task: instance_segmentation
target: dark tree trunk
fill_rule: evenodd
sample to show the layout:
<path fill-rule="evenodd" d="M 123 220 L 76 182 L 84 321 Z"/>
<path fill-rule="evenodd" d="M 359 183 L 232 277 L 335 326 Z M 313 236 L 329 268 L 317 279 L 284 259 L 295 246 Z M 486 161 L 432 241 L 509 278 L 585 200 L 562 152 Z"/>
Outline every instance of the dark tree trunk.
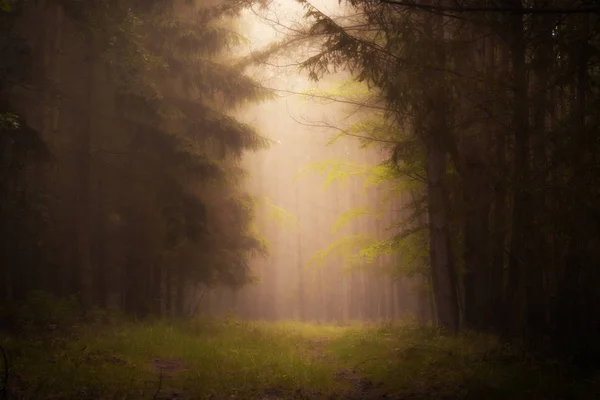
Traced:
<path fill-rule="evenodd" d="M 434 38 L 434 65 L 438 68 L 425 71 L 423 78 L 423 83 L 428 85 L 423 87 L 424 96 L 428 99 L 428 108 L 431 112 L 427 122 L 421 118 L 419 122 L 426 147 L 425 165 L 428 185 L 427 199 L 428 205 L 431 274 L 438 324 L 452 332 L 457 332 L 459 328 L 459 310 L 455 279 L 455 274 L 451 252 L 447 211 L 448 207 L 447 188 L 447 135 L 451 135 L 447 122 L 448 99 L 445 90 L 443 70 L 446 65 L 446 57 L 444 44 L 444 31 L 443 16 L 424 16 L 426 36 Z"/>
<path fill-rule="evenodd" d="M 505 286 L 506 236 L 508 211 L 506 197 L 506 185 L 505 178 L 502 174 L 498 174 L 496 178 L 496 182 L 494 186 L 494 195 L 492 219 L 492 249 L 491 272 L 490 276 L 491 282 L 491 287 L 490 294 L 492 306 L 492 317 L 490 321 L 492 326 L 497 330 L 504 325 L 505 306 L 504 302 Z M 498 171 L 506 171 L 506 139 L 503 133 L 496 133 L 495 157 L 495 161 Z"/>
<path fill-rule="evenodd" d="M 511 29 L 510 48 L 512 65 L 514 93 L 514 106 L 512 126 L 514 133 L 515 160 L 512 227 L 509 263 L 508 302 L 510 318 L 508 329 L 509 334 L 519 337 L 525 336 L 527 308 L 527 280 L 529 264 L 531 260 L 531 247 L 528 241 L 531 237 L 533 216 L 530 188 L 530 157 L 529 104 L 527 86 L 527 74 L 525 60 L 525 44 L 523 20 L 521 15 L 508 16 Z M 516 1 L 516 6 L 522 6 L 520 1 Z"/>
<path fill-rule="evenodd" d="M 177 269 L 176 284 L 175 312 L 178 317 L 184 316 L 185 311 L 184 307 L 185 301 L 185 277 L 184 270 L 183 266 L 179 265 Z"/>
<path fill-rule="evenodd" d="M 542 189 L 547 186 L 547 160 L 546 151 L 548 140 L 546 119 L 552 112 L 552 106 L 549 97 L 547 87 L 550 80 L 549 69 L 552 63 L 552 29 L 555 23 L 555 16 L 539 16 L 534 19 L 532 28 L 538 44 L 532 62 L 533 69 L 532 80 L 532 150 L 532 167 L 535 172 L 531 185 L 536 189 L 531 200 L 536 209 L 547 210 L 546 190 Z M 546 297 L 544 278 L 554 262 L 552 258 L 548 257 L 549 249 L 546 244 L 545 232 L 541 229 L 532 230 L 530 240 L 533 249 L 527 272 L 527 322 L 529 334 L 536 339 L 542 336 L 548 329 L 548 321 L 546 321 L 546 310 L 550 305 Z M 550 2 L 544 1 L 538 6 L 547 6 Z M 534 225 L 540 225 L 533 221 Z"/>
<path fill-rule="evenodd" d="M 93 114 L 95 109 L 94 100 L 94 93 L 96 54 L 94 39 L 90 33 L 86 33 L 85 43 L 87 51 L 85 62 L 88 72 L 86 94 L 87 106 L 81 122 L 79 135 L 76 139 L 75 149 L 77 161 L 77 173 L 75 183 L 76 200 L 75 204 L 77 217 L 76 257 L 77 262 L 75 266 L 79 282 L 79 290 L 84 308 L 90 308 L 93 304 L 93 281 L 92 276 L 93 272 L 91 256 L 91 151 L 91 145 L 93 126 Z"/>
<path fill-rule="evenodd" d="M 94 223 L 98 228 L 96 231 L 95 242 L 92 247 L 94 250 L 93 257 L 95 261 L 94 276 L 94 304 L 103 308 L 107 306 L 109 266 L 107 262 L 108 250 L 107 242 L 108 238 L 107 225 L 104 206 L 105 200 L 102 198 L 97 198 L 104 192 L 101 183 L 97 191 L 98 193 L 96 197 L 97 201 L 96 214 L 94 219 Z"/>
<path fill-rule="evenodd" d="M 160 316 L 162 315 L 163 293 L 162 289 L 163 285 L 163 276 L 162 259 L 158 257 L 154 264 L 153 268 L 152 287 L 150 295 L 153 300 L 151 312 L 155 315 Z"/>
<path fill-rule="evenodd" d="M 165 270 L 165 304 L 166 314 L 169 316 L 173 316 L 173 303 L 172 298 L 173 294 L 172 283 L 172 266 L 169 265 Z"/>
<path fill-rule="evenodd" d="M 445 195 L 446 169 L 446 155 L 439 141 L 432 140 L 429 147 L 427 157 L 427 165 L 429 216 L 429 227 L 431 262 L 433 287 L 438 323 L 452 332 L 458 331 L 459 324 L 458 299 L 453 277 L 454 273 L 451 257 L 449 234 L 447 219 Z"/>
<path fill-rule="evenodd" d="M 489 247 L 490 246 L 489 225 L 490 202 L 488 192 L 488 182 L 485 167 L 479 157 L 483 148 L 476 148 L 472 154 L 472 158 L 467 160 L 464 166 L 463 177 L 463 199 L 465 206 L 464 243 L 464 261 L 465 265 L 464 282 L 465 297 L 464 301 L 465 323 L 468 327 L 475 329 L 487 329 L 487 321 L 491 311 L 490 291 L 491 287 Z"/>
<path fill-rule="evenodd" d="M 490 273 L 491 285 L 490 292 L 491 310 L 490 327 L 498 333 L 505 331 L 508 311 L 506 307 L 506 251 L 508 226 L 507 181 L 506 174 L 507 170 L 507 133 L 497 125 L 492 128 L 493 138 L 493 164 L 496 168 L 493 187 L 492 200 L 491 231 L 491 269 Z M 491 59 L 489 63 L 492 77 L 508 75 L 510 60 L 509 52 L 506 46 L 500 46 L 498 63 Z M 490 39 L 490 48 L 491 58 L 493 58 L 494 50 L 498 45 L 494 39 Z"/>
<path fill-rule="evenodd" d="M 598 356 L 600 348 L 597 344 L 597 324 L 598 306 L 593 300 L 597 291 L 596 282 L 591 278 L 597 276 L 598 260 L 591 255 L 593 246 L 588 245 L 598 234 L 598 226 L 589 218 L 597 211 L 586 209 L 585 202 L 579 202 L 575 197 L 589 193 L 588 183 L 594 180 L 590 166 L 594 161 L 594 151 L 597 141 L 594 131 L 586 127 L 586 103 L 589 80 L 589 52 L 587 40 L 589 33 L 589 19 L 585 15 L 581 24 L 581 39 L 580 46 L 577 50 L 577 76 L 575 84 L 575 97 L 573 101 L 574 129 L 577 133 L 574 140 L 576 158 L 571 161 L 571 167 L 575 170 L 568 182 L 568 187 L 574 194 L 571 206 L 568 248 L 563 272 L 559 287 L 557 314 L 557 335 L 558 343 L 564 354 L 587 358 Z"/>

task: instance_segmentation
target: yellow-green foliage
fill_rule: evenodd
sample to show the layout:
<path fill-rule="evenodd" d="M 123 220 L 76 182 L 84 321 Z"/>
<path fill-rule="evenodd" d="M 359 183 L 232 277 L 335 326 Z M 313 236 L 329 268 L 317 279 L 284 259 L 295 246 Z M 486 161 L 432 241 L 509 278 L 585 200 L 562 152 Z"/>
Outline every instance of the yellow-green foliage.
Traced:
<path fill-rule="evenodd" d="M 294 214 L 281 207 L 274 204 L 271 199 L 267 196 L 260 197 L 255 197 L 254 200 L 256 205 L 262 206 L 268 217 L 277 224 L 277 226 L 282 228 L 289 229 L 296 229 L 298 226 L 298 217 Z"/>
<path fill-rule="evenodd" d="M 329 257 L 343 257 L 345 265 L 352 264 L 352 262 L 356 256 L 356 251 L 371 245 L 378 240 L 371 235 L 365 234 L 357 234 L 355 235 L 349 235 L 341 238 L 333 242 L 325 249 L 318 252 L 312 257 L 309 259 L 309 263 L 315 263 L 318 265 L 323 265 Z"/>
<path fill-rule="evenodd" d="M 429 253 L 423 244 L 428 242 L 427 230 L 423 227 L 387 239 L 379 239 L 371 235 L 363 234 L 345 236 L 333 242 L 326 248 L 316 253 L 308 262 L 319 266 L 324 264 L 328 258 L 341 257 L 345 269 L 350 269 L 371 266 L 380 256 L 400 254 L 403 259 L 398 264 L 382 266 L 382 270 L 396 274 L 400 273 L 409 277 L 417 273 L 425 273 L 428 268 Z"/>
<path fill-rule="evenodd" d="M 295 175 L 294 179 L 296 179 L 311 172 L 315 172 L 321 175 L 325 175 L 324 189 L 335 182 L 346 182 L 351 176 L 365 176 L 371 167 L 370 165 L 350 162 L 346 160 L 341 160 L 332 159 L 328 160 L 310 163 L 298 171 Z"/>
<path fill-rule="evenodd" d="M 293 214 L 281 207 L 275 205 L 271 203 L 267 204 L 269 215 L 272 220 L 277 222 L 281 227 L 291 229 L 296 229 L 298 226 L 298 220 L 297 216 Z"/>
<path fill-rule="evenodd" d="M 425 224 L 415 224 L 421 215 L 414 212 L 398 221 L 389 221 L 385 231 L 398 232 L 390 237 L 382 238 L 364 234 L 354 234 L 336 240 L 326 248 L 316 253 L 308 262 L 323 265 L 329 257 L 342 257 L 345 269 L 370 266 L 378 257 L 397 254 L 402 256 L 397 265 L 387 265 L 384 269 L 395 274 L 400 273 L 410 276 L 427 271 L 429 259 L 428 254 L 428 238 Z M 414 179 L 399 179 L 399 170 L 387 162 L 376 166 L 333 159 L 309 164 L 299 172 L 298 176 L 312 172 L 325 175 L 325 187 L 335 182 L 344 183 L 352 177 L 363 178 L 365 189 L 389 184 L 390 188 L 379 204 L 368 207 L 358 207 L 342 212 L 330 230 L 335 234 L 358 218 L 372 218 L 379 219 L 385 209 L 390 207 L 390 203 L 394 202 L 400 194 L 407 192 L 419 193 L 423 188 L 423 183 Z M 406 211 L 413 210 L 414 203 L 409 206 L 398 206 Z"/>
<path fill-rule="evenodd" d="M 303 92 L 303 99 L 318 102 L 322 104 L 328 104 L 332 102 L 341 102 L 345 101 L 362 102 L 367 101 L 370 96 L 373 96 L 373 91 L 363 84 L 353 80 L 347 80 L 340 82 L 333 82 L 325 89 L 312 88 Z"/>
<path fill-rule="evenodd" d="M 335 233 L 339 231 L 339 229 L 347 225 L 356 219 L 360 217 L 371 216 L 375 216 L 378 218 L 381 213 L 376 211 L 369 207 L 357 207 L 341 213 L 338 218 L 338 219 L 331 229 L 332 233 Z"/>
<path fill-rule="evenodd" d="M 341 257 L 345 268 L 367 267 L 374 264 L 375 260 L 383 257 L 387 264 L 390 255 L 401 255 L 395 258 L 397 265 L 388 265 L 381 269 L 396 274 L 400 273 L 411 276 L 415 273 L 426 273 L 428 266 L 428 240 L 422 216 L 426 209 L 418 204 L 398 205 L 398 198 L 408 193 L 412 194 L 414 198 L 421 199 L 426 188 L 426 181 L 423 163 L 423 149 L 420 143 L 411 132 L 404 131 L 395 121 L 389 119 L 377 93 L 363 83 L 352 80 L 340 83 L 336 83 L 324 90 L 312 89 L 304 93 L 306 99 L 327 103 L 336 102 L 355 106 L 368 111 L 368 115 L 346 127 L 337 127 L 338 133 L 332 136 L 329 145 L 344 137 L 358 138 L 363 148 L 376 144 L 390 150 L 389 159 L 377 165 L 352 162 L 347 160 L 333 159 L 311 163 L 306 166 L 297 173 L 296 178 L 311 173 L 316 173 L 325 177 L 324 184 L 325 189 L 334 183 L 344 184 L 351 179 L 362 179 L 365 192 L 371 188 L 382 187 L 386 189 L 378 204 L 343 211 L 332 227 L 332 233 L 336 233 L 348 226 L 358 218 L 369 218 L 380 219 L 384 212 L 391 207 L 404 209 L 398 221 L 387 221 L 383 230 L 389 234 L 382 238 L 382 231 L 375 236 L 360 234 L 353 234 L 337 240 L 313 256 L 309 262 L 322 266 L 329 257 Z"/>

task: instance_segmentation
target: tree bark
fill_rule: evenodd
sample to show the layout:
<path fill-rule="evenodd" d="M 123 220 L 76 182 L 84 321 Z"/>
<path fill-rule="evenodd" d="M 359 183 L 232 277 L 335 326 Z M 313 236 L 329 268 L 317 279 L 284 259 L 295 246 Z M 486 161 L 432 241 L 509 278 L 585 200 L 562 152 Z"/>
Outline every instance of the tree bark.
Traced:
<path fill-rule="evenodd" d="M 530 189 L 530 155 L 529 105 L 525 56 L 525 44 L 523 20 L 521 15 L 508 16 L 511 29 L 510 48 L 512 65 L 514 94 L 514 106 L 512 126 L 514 134 L 515 164 L 513 181 L 515 186 L 513 196 L 512 232 L 509 261 L 509 280 L 508 303 L 510 311 L 510 320 L 507 333 L 521 338 L 525 335 L 527 308 L 527 272 L 531 258 L 529 241 L 531 237 L 533 214 Z M 521 1 L 514 1 L 515 6 L 522 7 Z"/>
<path fill-rule="evenodd" d="M 176 283 L 176 287 L 175 308 L 175 312 L 176 316 L 180 317 L 184 316 L 185 290 L 185 279 L 184 268 L 181 264 L 177 266 Z"/>
<path fill-rule="evenodd" d="M 298 290 L 298 314 L 301 321 L 305 320 L 304 278 L 303 267 L 302 241 L 301 218 L 301 212 L 300 185 L 300 181 L 298 180 L 295 187 L 296 193 L 296 214 L 298 218 L 299 229 L 297 233 L 297 246 L 296 250 L 297 256 L 297 268 Z"/>
<path fill-rule="evenodd" d="M 91 144 L 93 127 L 94 97 L 96 53 L 94 39 L 91 33 L 87 32 L 85 36 L 85 43 L 87 51 L 85 62 L 88 70 L 86 94 L 87 107 L 76 143 L 77 168 L 78 168 L 75 182 L 77 223 L 76 228 L 77 233 L 76 244 L 77 254 L 76 258 L 77 262 L 75 266 L 77 270 L 79 279 L 79 290 L 83 307 L 87 309 L 93 305 L 93 289 L 91 249 Z"/>
<path fill-rule="evenodd" d="M 475 150 L 478 154 L 473 154 L 473 158 L 465 163 L 463 185 L 463 199 L 465 206 L 464 237 L 464 257 L 465 271 L 464 278 L 465 298 L 464 302 L 465 316 L 465 324 L 469 327 L 475 329 L 486 329 L 488 315 L 491 311 L 489 297 L 490 291 L 489 238 L 489 223 L 490 203 L 488 193 L 488 182 L 483 163 L 479 158 L 482 146 Z"/>
<path fill-rule="evenodd" d="M 444 77 L 442 71 L 446 63 L 444 41 L 443 16 L 435 16 L 426 21 L 426 29 L 432 37 L 436 38 L 434 54 L 437 69 L 429 72 L 428 87 L 424 89 L 430 100 L 431 120 L 431 125 L 425 127 L 426 158 L 426 169 L 428 188 L 427 194 L 429 223 L 430 255 L 433 288 L 437 314 L 438 324 L 455 334 L 459 328 L 459 311 L 450 243 L 447 209 L 447 152 L 444 137 L 450 134 L 447 122 L 447 99 L 444 90 Z"/>
<path fill-rule="evenodd" d="M 173 294 L 172 285 L 172 265 L 168 265 L 165 269 L 165 295 L 164 293 L 165 301 L 165 311 L 167 316 L 173 316 L 173 305 L 172 298 Z"/>
<path fill-rule="evenodd" d="M 505 289 L 505 272 L 508 211 L 506 178 L 507 164 L 506 156 L 507 142 L 507 133 L 496 126 L 492 129 L 493 135 L 493 157 L 496 170 L 494 177 L 491 223 L 492 238 L 491 249 L 491 266 L 490 277 L 491 281 L 490 296 L 492 317 L 490 319 L 490 327 L 497 332 L 501 332 L 506 324 Z M 501 46 L 499 58 L 497 63 L 491 61 L 489 65 L 493 68 L 491 72 L 493 78 L 506 75 L 508 70 L 510 61 L 508 51 L 505 46 Z M 495 40 L 491 39 L 494 48 L 498 45 Z"/>
<path fill-rule="evenodd" d="M 532 28 L 534 40 L 539 43 L 536 48 L 532 62 L 533 71 L 531 88 L 532 92 L 532 136 L 531 140 L 532 168 L 535 174 L 531 183 L 535 190 L 531 200 L 536 209 L 547 210 L 547 190 L 543 190 L 547 184 L 547 162 L 546 149 L 548 141 L 547 128 L 547 120 L 552 111 L 552 105 L 550 101 L 547 86 L 550 79 L 549 70 L 552 63 L 552 30 L 555 24 L 555 15 L 535 17 Z M 527 305 L 527 319 L 528 331 L 533 337 L 538 338 L 547 330 L 546 309 L 550 307 L 549 300 L 545 293 L 545 284 L 544 279 L 555 260 L 548 256 L 549 250 L 544 237 L 545 233 L 543 229 L 532 230 L 530 239 L 533 250 L 527 273 Z M 550 1 L 541 1 L 538 6 L 548 6 Z M 538 225 L 536 220 L 531 223 Z"/>

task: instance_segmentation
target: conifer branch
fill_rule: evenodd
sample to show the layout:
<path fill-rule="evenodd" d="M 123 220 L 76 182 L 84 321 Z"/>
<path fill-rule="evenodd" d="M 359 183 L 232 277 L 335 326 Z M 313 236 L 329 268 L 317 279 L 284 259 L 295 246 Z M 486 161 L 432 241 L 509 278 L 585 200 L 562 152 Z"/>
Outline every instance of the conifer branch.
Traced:
<path fill-rule="evenodd" d="M 380 0 L 380 2 L 401 7 L 427 11 L 433 12 L 456 13 L 502 13 L 526 15 L 535 14 L 600 14 L 600 7 L 561 8 L 556 8 L 552 7 L 546 8 L 524 7 L 493 7 L 471 6 L 450 6 L 426 4 L 422 4 L 415 1 L 389 0 Z"/>
<path fill-rule="evenodd" d="M 290 116 L 293 120 L 298 123 L 305 126 L 315 128 L 321 128 L 334 129 L 347 136 L 355 137 L 360 139 L 367 140 L 375 142 L 383 143 L 392 144 L 396 145 L 398 142 L 394 140 L 379 139 L 363 135 L 355 134 L 349 132 L 343 129 L 322 121 L 319 123 L 308 122 L 304 122 L 300 121 L 291 115 Z"/>

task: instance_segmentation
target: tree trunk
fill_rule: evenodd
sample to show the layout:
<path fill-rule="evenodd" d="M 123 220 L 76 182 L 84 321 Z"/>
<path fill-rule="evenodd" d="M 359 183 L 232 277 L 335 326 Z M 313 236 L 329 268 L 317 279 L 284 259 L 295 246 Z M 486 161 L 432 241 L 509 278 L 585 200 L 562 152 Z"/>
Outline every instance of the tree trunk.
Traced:
<path fill-rule="evenodd" d="M 583 356 L 582 352 L 593 353 L 592 348 L 598 349 L 594 322 L 598 307 L 595 303 L 591 294 L 598 291 L 591 280 L 592 274 L 586 279 L 590 270 L 597 269 L 597 261 L 589 256 L 590 248 L 588 243 L 598 228 L 590 226 L 590 212 L 573 201 L 570 224 L 568 233 L 569 239 L 564 269 L 558 292 L 557 333 L 558 343 L 565 354 L 571 353 Z M 588 64 L 590 55 L 588 50 L 589 20 L 585 15 L 581 24 L 581 36 L 580 49 L 578 49 L 577 74 L 575 85 L 575 97 L 573 101 L 574 129 L 577 134 L 575 138 L 575 156 L 571 163 L 571 168 L 576 171 L 569 180 L 568 187 L 576 197 L 589 191 L 588 184 L 593 181 L 590 165 L 594 162 L 595 132 L 586 126 L 586 103 L 589 80 Z"/>
<path fill-rule="evenodd" d="M 87 107 L 76 143 L 77 171 L 76 187 L 77 241 L 76 245 L 77 253 L 77 263 L 75 267 L 78 271 L 79 283 L 79 290 L 83 307 L 90 308 L 93 304 L 91 244 L 91 143 L 93 127 L 94 93 L 96 55 L 95 44 L 91 33 L 86 33 L 85 45 L 87 50 L 86 61 L 88 71 L 86 92 Z"/>
<path fill-rule="evenodd" d="M 494 126 L 493 131 L 493 156 L 496 172 L 494 178 L 491 223 L 491 268 L 490 275 L 491 285 L 490 292 L 491 310 L 490 327 L 499 333 L 506 324 L 505 283 L 505 270 L 508 210 L 506 176 L 507 169 L 506 152 L 507 145 L 506 137 L 507 133 Z M 509 56 L 506 46 L 500 48 L 501 53 L 499 57 L 498 63 L 490 62 L 491 68 L 496 67 L 496 72 L 492 71 L 492 76 L 508 74 Z M 493 42 L 494 48 L 497 43 Z"/>
<path fill-rule="evenodd" d="M 427 156 L 427 169 L 428 189 L 430 254 L 434 295 L 439 324 L 452 332 L 458 331 L 459 323 L 458 303 L 456 289 L 452 282 L 454 272 L 452 267 L 447 220 L 445 195 L 446 167 L 446 155 L 439 141 L 431 140 Z"/>
<path fill-rule="evenodd" d="M 108 248 L 107 243 L 108 237 L 105 207 L 105 198 L 97 198 L 104 192 L 101 181 L 99 182 L 97 191 L 98 195 L 96 197 L 97 203 L 94 223 L 98 228 L 96 231 L 95 242 L 92 247 L 94 251 L 93 257 L 96 262 L 94 270 L 94 304 L 104 309 L 107 305 L 108 293 L 108 270 L 109 266 L 107 262 L 108 256 Z"/>
<path fill-rule="evenodd" d="M 172 285 L 172 266 L 168 265 L 165 269 L 165 305 L 166 315 L 172 317 L 173 315 L 173 305 L 172 298 L 173 294 Z"/>
<path fill-rule="evenodd" d="M 153 266 L 152 288 L 150 294 L 153 300 L 152 302 L 151 313 L 157 316 L 162 316 L 163 292 L 162 290 L 163 276 L 162 260 L 159 255 Z"/>
<path fill-rule="evenodd" d="M 425 89 L 430 101 L 430 109 L 432 110 L 431 125 L 425 128 L 426 158 L 426 169 L 428 188 L 427 200 L 428 206 L 430 253 L 433 287 L 438 323 L 443 327 L 454 333 L 459 330 L 459 311 L 450 243 L 447 209 L 447 195 L 446 191 L 447 169 L 447 153 L 445 135 L 450 135 L 447 123 L 447 99 L 444 90 L 444 77 L 442 71 L 446 63 L 445 50 L 443 42 L 444 37 L 443 22 L 443 16 L 435 16 L 426 22 L 426 28 L 431 36 L 436 38 L 434 58 L 437 66 L 436 71 L 429 71 L 429 85 Z"/>
<path fill-rule="evenodd" d="M 489 222 L 490 203 L 488 193 L 488 184 L 485 166 L 480 158 L 483 146 L 474 149 L 464 166 L 463 177 L 463 200 L 465 205 L 464 240 L 464 261 L 465 267 L 464 280 L 465 300 L 464 298 L 465 324 L 469 327 L 475 329 L 486 329 L 488 316 L 491 312 L 489 296 L 490 292 L 489 237 Z M 475 137 L 467 140 L 475 141 Z"/>
<path fill-rule="evenodd" d="M 530 189 L 530 143 L 529 120 L 529 104 L 527 86 L 527 75 L 525 60 L 525 42 L 522 15 L 513 15 L 508 17 L 511 29 L 510 49 L 514 80 L 514 106 L 513 123 L 515 156 L 513 206 L 511 243 L 509 261 L 509 280 L 508 303 L 510 314 L 510 320 L 508 328 L 510 334 L 519 337 L 525 334 L 525 325 L 528 305 L 527 300 L 527 269 L 531 267 L 529 263 L 531 259 L 531 248 L 528 242 L 531 238 L 533 214 Z M 517 0 L 515 6 L 522 7 L 521 2 Z"/>
<path fill-rule="evenodd" d="M 298 313 L 300 320 L 304 321 L 305 317 L 304 283 L 303 265 L 302 242 L 302 235 L 300 217 L 301 219 L 301 203 L 299 185 L 300 187 L 300 181 L 296 181 L 296 213 L 298 217 L 299 229 L 296 237 L 297 241 L 296 245 L 297 245 L 296 251 L 297 255 L 297 268 L 298 290 Z"/>
<path fill-rule="evenodd" d="M 556 16 L 542 15 L 534 19 L 532 28 L 538 44 L 532 62 L 533 70 L 531 87 L 532 91 L 532 162 L 535 173 L 534 178 L 530 184 L 536 188 L 531 200 L 536 209 L 547 210 L 547 192 L 546 188 L 548 178 L 546 149 L 548 141 L 547 128 L 547 116 L 552 113 L 552 105 L 549 98 L 547 87 L 550 80 L 549 69 L 552 63 L 552 28 L 554 27 Z M 532 337 L 539 338 L 547 329 L 548 323 L 545 310 L 550 306 L 549 301 L 546 297 L 544 277 L 555 261 L 548 254 L 550 250 L 546 244 L 545 236 L 540 229 L 532 230 L 530 240 L 532 249 L 532 256 L 527 273 L 527 305 L 527 320 L 528 330 Z M 540 2 L 539 6 L 547 6 L 550 1 Z M 538 225 L 536 220 L 531 223 Z"/>
<path fill-rule="evenodd" d="M 489 137 L 491 132 L 489 119 L 485 124 L 477 123 L 472 130 L 467 129 L 461 137 L 459 168 L 462 186 L 462 198 L 465 212 L 463 229 L 464 241 L 464 274 L 463 278 L 464 296 L 464 323 L 470 328 L 482 330 L 488 328 L 490 316 L 492 315 L 491 286 L 491 239 L 489 221 L 491 206 L 490 180 L 488 164 L 490 143 Z M 494 51 L 494 42 L 476 37 L 482 33 L 479 28 L 473 32 L 469 32 L 467 37 L 473 41 L 470 58 L 465 58 L 466 62 L 459 62 L 462 71 L 467 71 L 475 66 L 478 73 L 488 74 L 490 69 L 494 68 L 493 58 L 489 59 Z M 479 87 L 480 92 L 485 93 L 485 87 Z M 470 106 L 468 113 L 473 113 Z"/>
<path fill-rule="evenodd" d="M 176 316 L 180 317 L 184 316 L 185 290 L 185 277 L 183 265 L 179 265 L 177 269 L 177 273 L 175 306 L 175 312 Z"/>

